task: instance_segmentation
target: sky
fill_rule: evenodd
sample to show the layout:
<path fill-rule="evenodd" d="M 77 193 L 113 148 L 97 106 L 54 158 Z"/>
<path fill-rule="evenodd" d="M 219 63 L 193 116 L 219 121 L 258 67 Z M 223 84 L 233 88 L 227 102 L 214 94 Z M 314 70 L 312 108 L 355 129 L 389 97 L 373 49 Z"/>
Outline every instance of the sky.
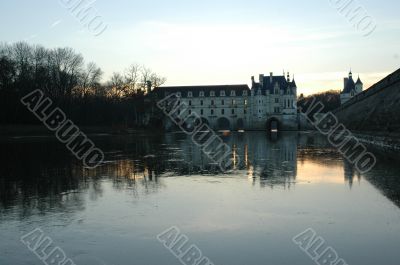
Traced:
<path fill-rule="evenodd" d="M 271 72 L 281 76 L 285 70 L 294 76 L 298 87 L 298 93 L 310 94 L 333 89 L 343 89 L 343 80 L 351 68 L 355 76 L 359 76 L 367 88 L 400 67 L 400 60 L 400 0 L 311 0 L 307 1 L 227 0 L 204 0 L 200 1 L 180 0 L 149 0 L 145 1 L 125 0 L 1 0 L 0 5 L 0 42 L 12 43 L 23 40 L 33 44 L 40 44 L 49 48 L 71 47 L 84 56 L 86 62 L 94 61 L 104 72 L 103 81 L 107 81 L 113 72 L 121 72 L 133 63 L 144 64 L 158 74 L 166 77 L 168 85 L 250 84 L 251 76 L 267 75 Z M 88 15 L 84 21 L 80 21 L 78 13 L 90 7 Z M 100 25 L 97 31 L 93 28 Z"/>

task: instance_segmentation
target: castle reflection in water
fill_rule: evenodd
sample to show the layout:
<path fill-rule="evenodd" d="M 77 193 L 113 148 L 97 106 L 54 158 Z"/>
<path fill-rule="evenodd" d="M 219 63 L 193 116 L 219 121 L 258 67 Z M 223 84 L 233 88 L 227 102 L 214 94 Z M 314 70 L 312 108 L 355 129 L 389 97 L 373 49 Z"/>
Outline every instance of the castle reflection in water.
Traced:
<path fill-rule="evenodd" d="M 351 164 L 346 161 L 337 151 L 332 148 L 323 136 L 313 133 L 304 133 L 290 132 L 270 135 L 260 132 L 245 133 L 224 134 L 220 137 L 233 149 L 232 158 L 235 162 L 235 175 L 239 177 L 245 176 L 252 180 L 254 184 L 259 183 L 261 187 L 268 187 L 280 186 L 290 189 L 291 186 L 296 184 L 296 180 L 298 173 L 298 165 L 303 166 L 306 164 L 317 164 L 324 166 L 339 168 L 343 168 L 343 173 L 341 179 L 336 181 L 344 180 L 351 187 L 355 178 L 359 180 L 360 176 Z M 164 139 L 164 143 L 169 149 L 169 159 L 159 160 L 155 157 L 158 165 L 162 161 L 162 169 L 158 168 L 152 175 L 160 176 L 164 173 L 176 175 L 225 175 L 220 173 L 216 166 L 188 136 L 181 134 L 167 134 Z"/>
<path fill-rule="evenodd" d="M 94 170 L 85 169 L 54 139 L 4 139 L 0 141 L 0 159 L 4 162 L 0 168 L 0 211 L 18 205 L 22 206 L 22 215 L 61 205 L 64 207 L 69 200 L 71 209 L 80 209 L 84 204 L 86 193 L 93 200 L 103 195 L 103 181 L 111 182 L 114 189 L 130 192 L 134 197 L 158 192 L 165 187 L 165 177 L 197 177 L 202 176 L 218 178 L 247 178 L 252 185 L 273 189 L 277 188 L 290 190 L 299 183 L 344 183 L 350 188 L 364 178 L 371 183 L 396 204 L 400 205 L 398 169 L 393 167 L 384 159 L 380 159 L 374 171 L 362 176 L 334 149 L 329 145 L 324 137 L 315 133 L 283 133 L 279 135 L 268 135 L 261 132 L 239 133 L 221 135 L 224 141 L 232 148 L 234 157 L 238 157 L 241 162 L 236 165 L 237 169 L 231 173 L 224 174 L 217 170 L 217 166 L 194 144 L 190 137 L 181 133 L 159 134 L 140 134 L 128 136 L 106 136 L 92 137 L 98 146 L 105 151 L 107 161 L 104 165 Z"/>

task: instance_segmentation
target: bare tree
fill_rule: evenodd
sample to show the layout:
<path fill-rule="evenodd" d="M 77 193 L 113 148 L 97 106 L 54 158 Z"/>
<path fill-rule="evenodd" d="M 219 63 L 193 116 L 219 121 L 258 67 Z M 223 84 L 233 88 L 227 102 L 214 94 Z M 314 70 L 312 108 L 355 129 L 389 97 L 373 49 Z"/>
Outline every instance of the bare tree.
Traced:
<path fill-rule="evenodd" d="M 125 96 L 125 85 L 123 76 L 120 73 L 114 72 L 111 77 L 110 81 L 109 82 L 109 87 L 110 91 L 109 92 L 113 97 L 117 97 L 121 98 L 121 97 Z"/>
<path fill-rule="evenodd" d="M 17 70 L 18 81 L 17 88 L 20 89 L 27 87 L 31 76 L 31 64 L 33 55 L 32 54 L 32 48 L 25 42 L 19 42 L 15 44 L 14 44 L 11 51 L 12 52 L 12 56 L 17 65 L 16 71 Z"/>
<path fill-rule="evenodd" d="M 128 94 L 131 95 L 135 94 L 140 77 L 141 66 L 137 64 L 131 64 L 125 71 L 125 81 L 129 88 Z"/>
<path fill-rule="evenodd" d="M 38 88 L 43 89 L 43 87 L 47 87 L 52 84 L 48 84 L 49 76 L 49 54 L 47 49 L 42 46 L 38 45 L 33 47 L 33 75 L 34 73 L 33 79 L 35 88 Z"/>
<path fill-rule="evenodd" d="M 157 73 L 152 73 L 150 77 L 150 80 L 152 85 L 152 89 L 157 88 L 155 87 L 159 87 L 165 84 L 167 80 L 165 77 L 162 77 L 156 74 Z"/>
<path fill-rule="evenodd" d="M 114 87 L 119 87 L 123 85 L 124 83 L 124 81 L 122 75 L 120 73 L 114 72 L 111 77 L 110 84 Z"/>
<path fill-rule="evenodd" d="M 88 62 L 86 69 L 84 70 L 80 79 L 80 93 L 83 97 L 87 97 L 87 95 L 91 92 L 89 91 L 94 91 L 94 88 L 98 86 L 100 82 L 103 72 L 95 63 L 91 62 L 89 64 Z"/>
<path fill-rule="evenodd" d="M 146 91 L 147 87 L 147 82 L 150 81 L 151 81 L 151 77 L 152 73 L 151 69 L 147 68 L 143 66 L 141 70 L 141 89 L 144 91 Z"/>
<path fill-rule="evenodd" d="M 48 91 L 53 97 L 58 98 L 70 98 L 72 94 L 72 89 L 78 84 L 82 71 L 83 63 L 83 59 L 82 55 L 75 53 L 73 49 L 69 48 L 57 48 L 51 52 L 51 71 L 53 79 L 55 91 Z"/>

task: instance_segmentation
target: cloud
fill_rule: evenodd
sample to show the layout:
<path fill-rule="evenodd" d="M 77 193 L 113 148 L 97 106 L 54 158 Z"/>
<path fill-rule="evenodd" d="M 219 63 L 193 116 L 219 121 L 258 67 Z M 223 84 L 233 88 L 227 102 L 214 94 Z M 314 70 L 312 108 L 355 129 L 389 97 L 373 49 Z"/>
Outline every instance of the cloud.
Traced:
<path fill-rule="evenodd" d="M 52 30 L 54 28 L 62 22 L 62 20 L 58 20 L 53 23 L 52 24 L 50 27 Z"/>

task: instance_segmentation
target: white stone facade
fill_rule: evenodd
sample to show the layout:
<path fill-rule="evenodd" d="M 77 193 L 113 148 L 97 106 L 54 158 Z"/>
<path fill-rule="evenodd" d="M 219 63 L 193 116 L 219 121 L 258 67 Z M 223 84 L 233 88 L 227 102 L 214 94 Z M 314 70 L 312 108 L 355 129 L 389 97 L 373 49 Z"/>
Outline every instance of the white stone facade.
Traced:
<path fill-rule="evenodd" d="M 206 86 L 170 87 L 162 87 L 158 88 L 154 91 L 159 99 L 172 93 L 176 93 L 180 96 L 180 100 L 188 107 L 190 113 L 194 112 L 202 118 L 203 122 L 208 123 L 214 130 L 270 130 L 276 127 L 279 130 L 298 130 L 297 101 L 297 88 L 295 82 L 285 78 L 284 76 L 275 76 L 271 75 L 267 77 L 260 75 L 259 83 L 256 83 L 252 77 L 252 87 L 251 89 L 246 85 Z M 168 129 L 173 128 L 173 123 L 168 118 L 164 120 L 164 126 Z"/>

